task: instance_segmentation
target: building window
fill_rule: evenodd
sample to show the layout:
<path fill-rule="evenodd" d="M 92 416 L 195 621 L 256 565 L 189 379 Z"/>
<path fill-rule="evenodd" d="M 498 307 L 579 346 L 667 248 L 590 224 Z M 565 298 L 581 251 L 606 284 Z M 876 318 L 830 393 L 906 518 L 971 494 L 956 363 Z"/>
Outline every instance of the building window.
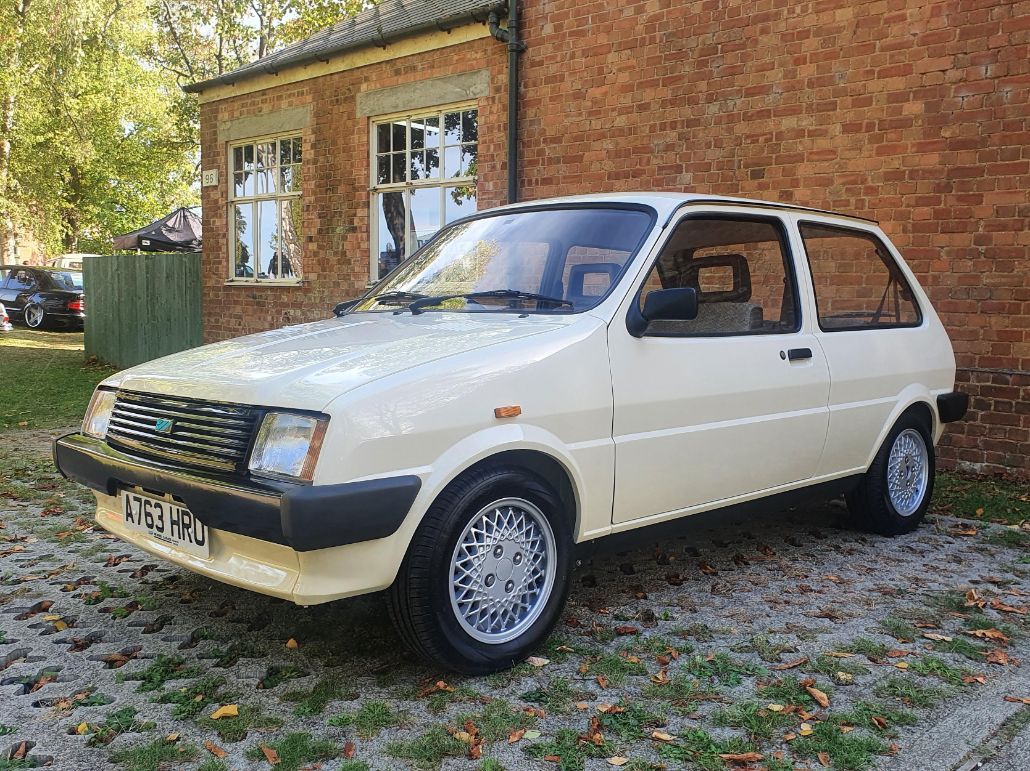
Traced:
<path fill-rule="evenodd" d="M 230 241 L 230 278 L 235 281 L 299 280 L 303 277 L 302 254 L 301 189 L 302 173 L 302 144 L 300 136 L 285 136 L 255 140 L 230 146 L 231 191 L 229 209 Z"/>
<path fill-rule="evenodd" d="M 370 274 L 373 280 L 378 280 L 425 243 L 445 224 L 475 212 L 477 207 L 476 185 L 478 146 L 478 112 L 474 107 L 443 109 L 427 113 L 372 121 L 371 188 L 372 223 L 370 238 L 372 248 Z"/>

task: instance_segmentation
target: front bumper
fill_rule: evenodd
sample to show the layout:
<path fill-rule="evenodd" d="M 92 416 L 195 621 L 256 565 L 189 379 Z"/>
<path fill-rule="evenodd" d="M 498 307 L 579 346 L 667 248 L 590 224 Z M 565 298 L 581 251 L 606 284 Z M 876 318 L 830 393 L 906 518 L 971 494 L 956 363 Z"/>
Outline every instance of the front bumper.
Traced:
<path fill-rule="evenodd" d="M 137 458 L 109 447 L 106 443 L 78 433 L 56 438 L 53 449 L 56 466 L 65 477 L 85 485 L 105 496 L 116 496 L 120 488 L 134 487 L 174 496 L 209 528 L 288 547 L 300 553 L 386 538 L 394 534 L 403 523 L 422 485 L 418 476 L 404 476 L 332 485 L 303 485 L 265 480 L 246 480 L 196 474 Z"/>

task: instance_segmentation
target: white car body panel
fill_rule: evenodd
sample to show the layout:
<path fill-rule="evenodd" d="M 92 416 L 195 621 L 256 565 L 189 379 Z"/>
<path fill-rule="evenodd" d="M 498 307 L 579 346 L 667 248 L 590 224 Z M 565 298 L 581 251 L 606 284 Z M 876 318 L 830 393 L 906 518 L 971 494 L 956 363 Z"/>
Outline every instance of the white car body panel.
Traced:
<path fill-rule="evenodd" d="M 98 518 L 105 527 L 151 552 L 228 583 L 310 604 L 389 587 L 424 514 L 449 483 L 475 463 L 507 451 L 537 452 L 555 461 L 568 477 L 575 508 L 574 538 L 579 542 L 864 471 L 899 414 L 917 402 L 935 412 L 935 396 L 953 389 L 955 364 L 950 342 L 928 299 L 896 251 L 895 256 L 915 290 L 924 317 L 921 326 L 907 329 L 825 332 L 818 327 L 808 266 L 796 227 L 797 220 L 827 222 L 865 230 L 890 243 L 878 226 L 843 216 L 757 206 L 753 201 L 672 194 L 630 194 L 562 199 L 572 201 L 627 202 L 654 207 L 658 222 L 610 295 L 589 311 L 573 314 L 363 312 L 213 344 L 137 366 L 110 378 L 102 385 L 145 393 L 326 413 L 331 418 L 312 484 L 328 485 L 414 474 L 423 483 L 407 516 L 395 534 L 376 540 L 307 552 L 213 529 L 210 560 L 191 557 L 118 525 L 116 499 L 98 493 Z M 626 313 L 682 205 L 691 212 L 754 213 L 781 218 L 788 229 L 803 321 L 797 333 L 708 338 L 632 337 L 626 329 Z M 813 358 L 789 363 L 779 353 L 791 348 L 811 348 Z M 497 419 L 493 409 L 513 405 L 522 408 L 517 418 Z"/>

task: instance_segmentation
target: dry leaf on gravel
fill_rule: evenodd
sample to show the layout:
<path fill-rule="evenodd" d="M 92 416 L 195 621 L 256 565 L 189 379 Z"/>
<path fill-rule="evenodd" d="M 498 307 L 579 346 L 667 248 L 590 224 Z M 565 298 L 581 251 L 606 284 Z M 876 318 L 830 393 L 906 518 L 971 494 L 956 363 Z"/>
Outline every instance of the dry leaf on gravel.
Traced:
<path fill-rule="evenodd" d="M 992 628 L 990 629 L 978 629 L 964 632 L 965 634 L 982 639 L 994 640 L 1003 644 L 1007 644 L 1010 640 L 1004 633 L 997 629 Z"/>
<path fill-rule="evenodd" d="M 535 667 L 540 668 L 545 666 L 550 663 L 550 660 L 546 658 L 534 656 L 529 656 L 526 660 L 529 664 Z"/>
<path fill-rule="evenodd" d="M 1004 697 L 1004 701 L 1012 703 L 1019 703 L 1027 705 L 1030 705 L 1030 697 L 1021 697 L 1006 695 Z"/>
<path fill-rule="evenodd" d="M 292 650 L 298 650 L 299 646 L 298 642 L 293 638 L 291 638 L 286 641 L 285 648 Z"/>
<path fill-rule="evenodd" d="M 922 636 L 927 639 L 934 641 L 941 642 L 952 642 L 953 638 L 949 636 L 937 633 L 924 633 Z"/>
<path fill-rule="evenodd" d="M 228 752 L 210 740 L 205 740 L 203 743 L 203 747 L 214 756 L 219 759 L 222 759 L 228 756 Z"/>
<path fill-rule="evenodd" d="M 806 686 L 806 690 L 819 705 L 823 708 L 828 708 L 830 703 L 828 697 L 824 692 L 813 686 Z"/>
<path fill-rule="evenodd" d="M 1028 607 L 1022 606 L 1018 607 L 1006 604 L 997 599 L 995 599 L 990 602 L 990 607 L 1001 612 L 1011 613 L 1019 615 L 1027 615 L 1028 611 Z"/>
<path fill-rule="evenodd" d="M 728 753 L 720 754 L 719 757 L 725 761 L 731 763 L 745 764 L 749 763 L 758 762 L 764 759 L 764 755 L 757 752 L 749 752 L 745 753 L 736 753 L 738 754 Z"/>
<path fill-rule="evenodd" d="M 772 670 L 779 671 L 785 671 L 802 665 L 808 663 L 809 659 L 808 657 L 802 657 L 795 660 L 774 666 L 771 667 Z"/>
<path fill-rule="evenodd" d="M 820 763 L 824 767 L 830 767 L 831 763 L 830 757 L 828 753 L 824 751 L 817 752 L 817 757 Z"/>
<path fill-rule="evenodd" d="M 514 744 L 520 741 L 524 736 L 526 732 L 526 728 L 521 728 L 510 733 L 507 740 L 509 744 Z"/>
<path fill-rule="evenodd" d="M 614 756 L 607 759 L 608 763 L 613 766 L 620 767 L 625 765 L 629 762 L 629 758 L 621 756 Z"/>
<path fill-rule="evenodd" d="M 239 713 L 237 704 L 227 704 L 229 705 L 224 705 L 215 710 L 209 717 L 213 720 L 217 720 L 228 717 L 237 717 Z"/>
<path fill-rule="evenodd" d="M 666 732 L 658 730 L 654 730 L 651 735 L 651 738 L 661 742 L 671 742 L 675 741 L 675 737 Z"/>

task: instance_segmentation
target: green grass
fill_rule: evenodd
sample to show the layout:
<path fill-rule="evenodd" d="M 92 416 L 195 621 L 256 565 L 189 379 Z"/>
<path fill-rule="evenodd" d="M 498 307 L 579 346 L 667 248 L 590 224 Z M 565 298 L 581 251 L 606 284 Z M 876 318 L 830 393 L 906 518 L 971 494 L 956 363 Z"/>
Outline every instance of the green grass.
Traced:
<path fill-rule="evenodd" d="M 834 677 L 840 671 L 852 676 L 866 675 L 870 672 L 869 668 L 850 659 L 843 659 L 821 654 L 813 661 L 804 667 L 805 671 L 814 671 L 829 677 Z"/>
<path fill-rule="evenodd" d="M 598 745 L 588 742 L 579 741 L 580 732 L 573 729 L 561 729 L 553 737 L 528 745 L 525 749 L 526 754 L 535 759 L 541 759 L 547 757 L 555 757 L 559 758 L 556 764 L 547 767 L 555 767 L 561 771 L 583 771 L 587 758 L 604 758 L 614 754 L 614 749 L 609 742 Z"/>
<path fill-rule="evenodd" d="M 752 652 L 756 654 L 764 661 L 771 663 L 780 662 L 782 654 L 797 651 L 796 646 L 784 640 L 773 640 L 765 634 L 752 636 L 747 642 L 733 648 L 736 652 Z"/>
<path fill-rule="evenodd" d="M 899 701 L 907 706 L 919 708 L 927 708 L 935 706 L 947 694 L 943 689 L 923 686 L 905 677 L 896 675 L 887 678 L 874 688 L 874 694 L 880 697 Z"/>
<path fill-rule="evenodd" d="M 723 740 L 718 740 L 702 729 L 695 728 L 684 731 L 674 743 L 664 743 L 658 747 L 659 755 L 664 758 L 689 767 L 695 766 L 708 771 L 722 771 L 727 768 L 727 764 L 719 756 L 726 753 L 738 754 L 757 750 L 755 746 L 740 737 L 733 737 Z"/>
<path fill-rule="evenodd" d="M 293 713 L 301 717 L 305 717 L 320 714 L 324 711 L 330 702 L 338 700 L 349 701 L 358 698 L 359 693 L 352 688 L 344 687 L 339 677 L 323 677 L 317 681 L 311 689 L 305 691 L 297 690 L 288 692 L 283 696 L 283 700 L 298 703 Z"/>
<path fill-rule="evenodd" d="M 876 662 L 883 659 L 890 650 L 887 645 L 865 638 L 857 638 L 841 648 L 842 651 L 864 656 L 871 661 Z"/>
<path fill-rule="evenodd" d="M 467 751 L 467 745 L 452 736 L 441 726 L 436 725 L 414 739 L 388 742 L 385 749 L 387 754 L 400 759 L 410 761 L 420 768 L 437 768 L 446 757 L 463 757 Z"/>
<path fill-rule="evenodd" d="M 736 661 L 722 651 L 711 656 L 694 655 L 684 665 L 684 670 L 700 680 L 716 681 L 731 687 L 741 684 L 743 675 L 753 675 L 768 674 L 768 669 L 745 662 Z"/>
<path fill-rule="evenodd" d="M 875 755 L 886 754 L 889 750 L 886 744 L 877 737 L 860 734 L 858 732 L 842 733 L 837 725 L 830 723 L 818 723 L 813 726 L 813 733 L 808 736 L 799 737 L 791 743 L 791 751 L 802 757 L 816 757 L 821 751 L 828 754 L 833 768 L 843 771 L 861 771 L 871 766 Z"/>
<path fill-rule="evenodd" d="M 934 676 L 952 685 L 963 685 L 963 678 L 971 674 L 969 670 L 951 666 L 937 656 L 924 656 L 910 663 L 910 671 L 923 676 Z"/>
<path fill-rule="evenodd" d="M 950 640 L 935 641 L 932 645 L 933 649 L 937 652 L 950 653 L 962 656 L 972 661 L 982 663 L 989 648 L 972 642 L 969 638 L 963 637 L 955 637 Z"/>
<path fill-rule="evenodd" d="M 558 677 L 548 683 L 546 687 L 531 689 L 521 694 L 520 698 L 527 702 L 541 706 L 546 712 L 559 714 L 568 713 L 572 708 L 575 701 L 588 699 L 591 694 L 573 689 L 566 678 Z"/>
<path fill-rule="evenodd" d="M 258 688 L 266 690 L 274 688 L 287 681 L 300 678 L 305 677 L 308 673 L 299 667 L 291 665 L 273 665 L 268 668 L 264 677 L 259 681 Z"/>
<path fill-rule="evenodd" d="M 720 726 L 737 728 L 743 730 L 752 742 L 760 743 L 770 740 L 775 736 L 782 733 L 786 727 L 799 724 L 799 717 L 793 713 L 771 711 L 763 705 L 753 702 L 745 702 L 718 710 L 712 716 L 713 724 Z"/>
<path fill-rule="evenodd" d="M 683 711 L 691 711 L 698 701 L 711 700 L 717 697 L 718 692 L 712 688 L 704 687 L 694 678 L 682 672 L 677 672 L 668 682 L 661 684 L 651 683 L 644 687 L 644 694 L 648 697 L 664 701 Z"/>
<path fill-rule="evenodd" d="M 404 721 L 404 714 L 394 711 L 387 703 L 380 701 L 370 701 L 363 704 L 356 710 L 335 715 L 328 720 L 329 725 L 340 727 L 354 727 L 362 738 L 367 739 L 373 738 L 381 731 L 387 728 L 399 725 Z"/>
<path fill-rule="evenodd" d="M 283 721 L 276 717 L 265 714 L 259 705 L 243 705 L 238 708 L 239 714 L 235 717 L 224 717 L 214 720 L 208 715 L 199 718 L 197 722 L 203 728 L 217 733 L 220 739 L 228 743 L 242 742 L 248 735 L 251 730 L 268 730 L 281 727 Z"/>
<path fill-rule="evenodd" d="M 605 654 L 590 664 L 590 673 L 607 679 L 609 686 L 618 686 L 622 684 L 627 676 L 641 676 L 647 674 L 647 667 L 640 661 L 635 662 L 626 657 L 615 654 Z"/>
<path fill-rule="evenodd" d="M 912 726 L 918 722 L 917 716 L 908 710 L 892 708 L 884 704 L 867 701 L 858 701 L 849 711 L 833 713 L 829 719 L 836 726 L 852 726 L 866 729 L 892 738 L 897 736 L 896 726 Z"/>
<path fill-rule="evenodd" d="M 477 691 L 469 686 L 463 684 L 456 687 L 451 690 L 439 690 L 435 691 L 427 697 L 426 702 L 427 709 L 431 712 L 435 714 L 442 712 L 451 704 L 478 700 L 482 696 Z"/>
<path fill-rule="evenodd" d="M 278 741 L 264 743 L 278 754 L 280 761 L 274 768 L 278 771 L 295 771 L 310 764 L 331 759 L 339 755 L 341 748 L 331 741 L 313 738 L 309 733 L 297 732 L 287 735 Z M 264 754 L 259 746 L 254 746 L 246 751 L 247 759 L 261 762 L 260 768 L 268 765 Z"/>
<path fill-rule="evenodd" d="M 21 428 L 46 428 L 73 425 L 81 422 L 95 385 L 116 371 L 108 366 L 86 362 L 82 347 L 82 333 L 36 332 L 16 327 L 13 332 L 0 335 L 0 358 L 3 362 L 4 382 L 18 386 L 7 388 L 0 409 L 0 432 Z"/>
<path fill-rule="evenodd" d="M 179 764 L 191 761 L 197 758 L 199 754 L 197 748 L 189 744 L 167 742 L 164 738 L 158 738 L 148 743 L 132 746 L 112 753 L 110 757 L 112 762 L 122 765 L 126 771 L 157 771 L 173 764 Z"/>
<path fill-rule="evenodd" d="M 934 511 L 958 517 L 1011 524 L 1017 524 L 1030 518 L 1030 500 L 1026 494 L 1026 484 L 1000 478 L 976 477 L 940 471 L 936 475 L 934 491 Z"/>
<path fill-rule="evenodd" d="M 900 642 L 911 642 L 917 639 L 920 635 L 919 630 L 907 621 L 896 617 L 891 616 L 881 621 L 878 625 L 879 629 L 884 633 L 893 637 Z"/>
<path fill-rule="evenodd" d="M 177 719 L 188 719 L 193 718 L 200 714 L 207 705 L 224 701 L 220 694 L 220 690 L 226 683 L 225 678 L 220 676 L 207 676 L 194 681 L 186 686 L 175 691 L 163 693 L 156 699 L 159 703 L 175 705 L 172 711 L 172 716 Z"/>
<path fill-rule="evenodd" d="M 86 731 L 89 737 L 87 741 L 88 746 L 95 747 L 107 745 L 122 733 L 136 733 L 150 730 L 156 725 L 152 722 L 140 721 L 136 719 L 136 709 L 128 706 L 109 713 L 100 723 L 88 723 Z"/>
<path fill-rule="evenodd" d="M 197 677 L 201 672 L 197 667 L 186 667 L 183 659 L 179 657 L 171 657 L 164 654 L 159 654 L 150 665 L 141 670 L 125 674 L 124 679 L 128 681 L 140 681 L 137 691 L 144 692 L 160 690 L 168 680 L 190 678 Z"/>
<path fill-rule="evenodd" d="M 517 710 L 510 704 L 502 699 L 496 699 L 485 706 L 480 713 L 459 715 L 456 722 L 461 725 L 465 725 L 467 721 L 471 721 L 479 730 L 481 736 L 485 742 L 493 742 L 507 738 L 512 732 L 535 725 L 536 716 L 527 714 L 521 710 Z"/>
<path fill-rule="evenodd" d="M 600 720 L 605 733 L 611 732 L 624 742 L 631 742 L 649 737 L 654 729 L 666 726 L 666 717 L 664 712 L 651 710 L 637 702 L 627 702 L 623 700 L 618 705 L 623 711 L 611 711 L 601 714 Z"/>
<path fill-rule="evenodd" d="M 995 545 L 1017 548 L 1030 548 L 1030 534 L 1022 531 L 1009 528 L 993 528 L 987 535 L 985 539 L 988 543 Z"/>
<path fill-rule="evenodd" d="M 757 691 L 762 700 L 767 702 L 808 707 L 814 707 L 816 702 L 799 680 L 792 678 L 783 678 L 760 686 Z M 824 684 L 817 682 L 814 687 L 825 693 L 829 696 L 832 692 L 830 688 Z"/>

